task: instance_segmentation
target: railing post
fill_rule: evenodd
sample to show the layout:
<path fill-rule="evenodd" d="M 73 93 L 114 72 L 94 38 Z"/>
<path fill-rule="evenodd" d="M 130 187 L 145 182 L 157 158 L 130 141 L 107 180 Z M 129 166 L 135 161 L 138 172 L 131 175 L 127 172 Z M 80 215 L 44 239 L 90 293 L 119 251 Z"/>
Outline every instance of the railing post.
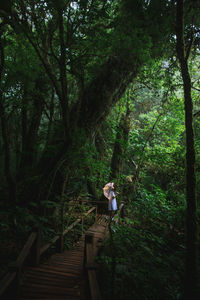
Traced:
<path fill-rule="evenodd" d="M 34 242 L 30 251 L 30 256 L 29 263 L 30 265 L 35 267 L 39 265 L 40 261 L 40 256 L 41 240 L 41 229 L 38 229 L 37 232 L 37 236 Z"/>
<path fill-rule="evenodd" d="M 86 281 L 85 297 L 86 299 L 97 300 L 101 300 L 101 296 L 98 283 L 97 280 L 96 273 L 97 265 L 94 260 L 94 256 L 96 252 L 95 250 L 96 246 L 94 239 L 94 234 L 89 232 L 85 235 L 85 240 L 84 259 L 84 269 L 86 274 L 87 282 Z"/>
<path fill-rule="evenodd" d="M 82 230 L 82 234 L 83 236 L 83 231 L 84 221 L 84 217 L 82 215 L 81 222 Z"/>
<path fill-rule="evenodd" d="M 86 299 L 90 299 L 91 298 L 90 291 L 89 280 L 88 275 L 88 271 L 87 267 L 86 267 L 89 261 L 88 260 L 87 254 L 88 244 L 91 248 L 92 247 L 93 241 L 93 235 L 89 233 L 87 233 L 85 234 L 84 251 L 84 261 L 83 259 L 84 264 L 83 269 L 84 267 L 84 272 L 86 277 L 86 281 L 85 296 Z"/>
<path fill-rule="evenodd" d="M 64 238 L 63 233 L 59 233 L 59 237 L 57 241 L 56 242 L 56 252 L 61 253 L 64 251 Z"/>
<path fill-rule="evenodd" d="M 93 242 L 93 235 L 86 233 L 85 237 L 84 246 L 84 261 L 83 259 L 84 267 L 83 265 L 84 269 L 85 271 L 85 267 L 87 263 L 87 244 L 92 244 Z"/>
<path fill-rule="evenodd" d="M 123 220 L 124 216 L 124 205 L 125 204 L 121 203 L 119 208 L 118 215 L 118 216 L 115 222 L 117 223 L 115 224 L 119 224 L 121 220 L 120 221 L 121 217 Z"/>
<path fill-rule="evenodd" d="M 120 215 L 121 218 L 124 219 L 124 204 L 123 204 Z"/>
<path fill-rule="evenodd" d="M 95 215 L 96 213 L 95 218 L 95 223 L 97 221 L 98 217 L 98 208 L 96 203 L 96 206 Z"/>

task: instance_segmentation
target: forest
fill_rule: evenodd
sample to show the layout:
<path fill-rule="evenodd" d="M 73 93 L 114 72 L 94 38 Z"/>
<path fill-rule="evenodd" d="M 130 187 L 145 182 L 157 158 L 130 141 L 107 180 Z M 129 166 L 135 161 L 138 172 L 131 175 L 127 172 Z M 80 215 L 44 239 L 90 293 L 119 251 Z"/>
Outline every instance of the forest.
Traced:
<path fill-rule="evenodd" d="M 111 224 L 112 238 L 105 241 L 98 262 L 101 266 L 99 277 L 101 291 L 104 299 L 129 300 L 151 300 L 200 299 L 200 246 L 199 242 L 200 194 L 200 2 L 195 0 L 0 0 L 0 229 L 0 280 L 4 276 L 10 263 L 18 254 L 31 231 L 38 227 L 47 241 L 64 223 L 70 224 L 74 216 L 69 204 L 74 201 L 79 201 L 81 211 L 86 211 L 90 202 L 98 201 L 100 210 L 106 213 L 102 189 L 110 181 L 115 182 L 117 193 L 117 205 L 124 204 L 124 219 L 118 224 Z M 69 248 L 75 236 L 66 242 Z"/>

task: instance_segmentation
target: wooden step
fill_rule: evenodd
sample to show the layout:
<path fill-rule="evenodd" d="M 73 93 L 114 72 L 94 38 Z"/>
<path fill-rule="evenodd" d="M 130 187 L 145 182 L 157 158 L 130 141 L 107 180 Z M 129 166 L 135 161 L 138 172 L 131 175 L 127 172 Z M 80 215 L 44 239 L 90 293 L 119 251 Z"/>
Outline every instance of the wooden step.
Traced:
<path fill-rule="evenodd" d="M 84 250 L 84 236 L 82 236 L 74 249 L 67 250 L 62 253 L 57 253 L 51 256 L 47 262 L 41 264 L 37 267 L 25 267 L 20 287 L 20 295 L 17 300 L 78 300 L 84 300 L 86 285 L 85 273 L 83 268 Z M 104 218 L 101 218 L 100 224 L 95 224 L 91 226 L 87 232 L 93 234 L 94 238 L 94 243 L 97 243 L 102 240 L 105 232 L 105 222 Z"/>

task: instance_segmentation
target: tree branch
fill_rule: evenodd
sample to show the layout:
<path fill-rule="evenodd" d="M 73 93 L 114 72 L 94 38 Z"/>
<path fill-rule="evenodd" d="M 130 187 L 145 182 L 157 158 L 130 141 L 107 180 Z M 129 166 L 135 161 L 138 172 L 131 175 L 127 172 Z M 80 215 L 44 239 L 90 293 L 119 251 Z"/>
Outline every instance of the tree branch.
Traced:
<path fill-rule="evenodd" d="M 60 49 L 60 57 L 59 61 L 60 67 L 60 78 L 61 84 L 62 96 L 60 99 L 61 108 L 62 112 L 62 116 L 64 125 L 65 136 L 67 136 L 67 132 L 69 128 L 69 114 L 68 99 L 67 84 L 66 65 L 66 50 L 64 36 L 63 14 L 63 10 L 62 9 L 58 9 L 58 25 L 59 29 Z"/>
<path fill-rule="evenodd" d="M 33 38 L 31 38 L 31 36 L 32 30 L 31 30 L 27 20 L 23 20 L 23 21 L 19 19 L 18 15 L 13 13 L 13 16 L 16 22 L 17 26 L 18 26 L 22 29 L 23 29 L 25 35 L 34 49 L 35 49 L 37 55 L 45 69 L 52 83 L 59 98 L 61 98 L 61 93 L 56 77 L 53 72 L 52 67 L 47 57 L 44 57 L 40 51 L 39 48 Z"/>

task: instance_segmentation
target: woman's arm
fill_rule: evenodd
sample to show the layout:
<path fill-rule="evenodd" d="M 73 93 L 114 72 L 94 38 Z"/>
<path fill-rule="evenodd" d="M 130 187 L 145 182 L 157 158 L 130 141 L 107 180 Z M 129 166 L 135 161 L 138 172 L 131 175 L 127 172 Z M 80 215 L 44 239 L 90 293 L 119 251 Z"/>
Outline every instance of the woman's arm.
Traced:
<path fill-rule="evenodd" d="M 110 192 L 109 199 L 109 201 L 112 201 L 115 197 L 114 193 L 112 192 Z"/>

